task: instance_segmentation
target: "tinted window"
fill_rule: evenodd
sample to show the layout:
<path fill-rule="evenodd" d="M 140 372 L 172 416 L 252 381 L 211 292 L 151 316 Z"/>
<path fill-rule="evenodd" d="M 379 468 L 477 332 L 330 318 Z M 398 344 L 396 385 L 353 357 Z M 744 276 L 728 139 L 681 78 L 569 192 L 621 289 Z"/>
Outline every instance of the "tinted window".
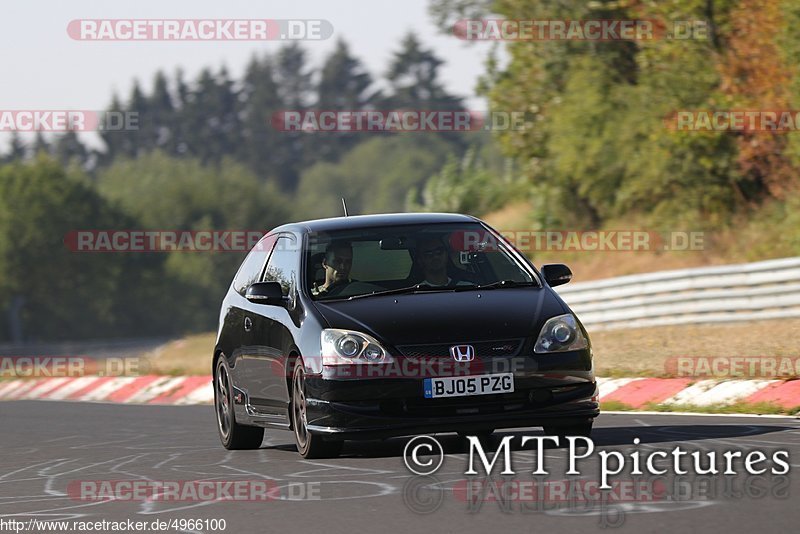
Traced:
<path fill-rule="evenodd" d="M 271 255 L 265 272 L 264 281 L 273 281 L 277 282 L 281 285 L 284 296 L 288 296 L 292 287 L 293 281 L 296 279 L 298 266 L 298 257 L 296 243 L 294 239 L 287 237 L 282 237 L 277 240 L 276 245 Z"/>
<path fill-rule="evenodd" d="M 353 254 L 353 265 L 351 275 L 353 279 L 365 281 L 403 279 L 409 276 L 412 268 L 412 259 L 408 250 L 381 250 L 379 241 L 373 241 L 352 242 Z"/>
<path fill-rule="evenodd" d="M 497 236 L 478 223 L 443 224 L 376 227 L 314 233 L 309 234 L 305 256 L 308 278 L 304 282 L 313 299 L 341 298 L 406 287 L 417 284 L 443 288 L 486 285 L 502 281 L 521 283 L 535 283 L 534 275 L 501 244 Z"/>
<path fill-rule="evenodd" d="M 253 283 L 259 280 L 268 256 L 272 249 L 275 240 L 275 236 L 265 236 L 250 252 L 243 262 L 234 280 L 234 289 L 241 294 Z"/>

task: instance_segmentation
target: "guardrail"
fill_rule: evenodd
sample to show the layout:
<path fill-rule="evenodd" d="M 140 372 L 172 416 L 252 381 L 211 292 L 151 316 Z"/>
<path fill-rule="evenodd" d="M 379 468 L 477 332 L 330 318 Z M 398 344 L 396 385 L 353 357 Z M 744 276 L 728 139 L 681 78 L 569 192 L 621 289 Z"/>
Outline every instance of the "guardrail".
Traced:
<path fill-rule="evenodd" d="M 585 324 L 593 330 L 695 323 L 714 323 L 800 317 L 800 258 L 788 258 L 753 263 L 668 271 L 619 277 L 584 283 L 572 283 L 554 288 Z"/>

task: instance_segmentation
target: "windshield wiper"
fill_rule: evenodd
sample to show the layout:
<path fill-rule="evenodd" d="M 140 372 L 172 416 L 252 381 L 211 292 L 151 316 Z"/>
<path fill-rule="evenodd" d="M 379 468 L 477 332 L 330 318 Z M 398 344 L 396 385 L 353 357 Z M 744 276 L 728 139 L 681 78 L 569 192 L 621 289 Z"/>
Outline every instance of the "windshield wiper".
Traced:
<path fill-rule="evenodd" d="M 445 286 L 433 286 L 422 283 L 411 286 L 383 291 L 375 291 L 368 293 L 347 297 L 343 297 L 342 300 L 352 300 L 362 298 L 377 296 L 381 296 L 397 294 L 412 293 L 426 291 L 451 291 L 455 290 L 455 287 Z"/>
<path fill-rule="evenodd" d="M 517 287 L 538 286 L 538 284 L 534 282 L 520 282 L 508 279 L 509 280 L 503 280 L 487 284 L 480 285 L 460 286 L 455 286 L 455 291 L 464 291 L 473 290 L 492 289 L 512 287 Z"/>
<path fill-rule="evenodd" d="M 481 285 L 457 286 L 434 286 L 423 283 L 401 288 L 379 291 L 355 295 L 348 297 L 343 297 L 322 299 L 323 301 L 346 300 L 353 300 L 370 297 L 413 293 L 429 291 L 440 291 L 455 292 L 471 290 L 493 289 L 511 287 L 517 287 L 538 286 L 536 282 L 519 282 L 512 280 L 503 280 L 492 283 Z"/>

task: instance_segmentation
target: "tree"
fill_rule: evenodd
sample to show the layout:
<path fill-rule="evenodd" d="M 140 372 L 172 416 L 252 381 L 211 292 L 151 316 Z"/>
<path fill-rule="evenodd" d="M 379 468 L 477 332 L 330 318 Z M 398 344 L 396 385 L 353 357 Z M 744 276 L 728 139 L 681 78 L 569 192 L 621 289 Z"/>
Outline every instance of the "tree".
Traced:
<path fill-rule="evenodd" d="M 12 132 L 11 138 L 8 151 L 0 160 L 3 163 L 8 163 L 18 161 L 25 159 L 26 153 L 25 145 L 22 142 L 17 132 Z"/>
<path fill-rule="evenodd" d="M 359 110 L 371 105 L 375 97 L 375 90 L 370 90 L 373 83 L 371 76 L 360 61 L 352 55 L 346 42 L 340 39 L 336 44 L 336 48 L 326 59 L 320 71 L 320 77 L 316 87 L 317 98 L 316 107 L 321 110 Z"/>
<path fill-rule="evenodd" d="M 310 102 L 313 93 L 312 72 L 308 66 L 305 51 L 295 42 L 280 49 L 274 63 L 274 74 L 281 105 L 281 111 L 297 111 L 302 113 L 310 108 Z M 292 192 L 296 188 L 299 174 L 308 158 L 313 159 L 314 150 L 309 142 L 309 137 L 303 132 L 280 131 L 279 136 L 279 144 L 272 149 L 273 170 L 277 171 L 279 180 L 284 189 Z"/>
<path fill-rule="evenodd" d="M 139 228 L 172 231 L 266 231 L 287 221 L 291 216 L 287 199 L 273 183 L 260 180 L 243 165 L 224 158 L 219 165 L 204 165 L 194 158 L 175 158 L 161 152 L 156 151 L 130 160 L 120 159 L 98 174 L 97 187 L 102 196 L 137 221 Z M 210 251 L 161 253 L 165 257 L 164 276 L 175 282 L 176 288 L 167 293 L 182 303 L 175 321 L 188 329 L 205 329 L 213 327 L 219 302 L 244 255 L 244 251 Z"/>
<path fill-rule="evenodd" d="M 409 190 L 406 199 L 406 206 L 409 211 L 446 212 L 465 213 L 480 216 L 502 207 L 506 202 L 519 198 L 527 193 L 528 185 L 526 181 L 520 179 L 511 159 L 502 157 L 497 152 L 497 148 L 489 139 L 472 145 L 461 158 L 450 156 L 447 162 L 441 170 L 424 183 L 420 194 L 416 189 Z"/>
<path fill-rule="evenodd" d="M 186 155 L 190 155 L 205 163 L 219 163 L 224 157 L 232 154 L 241 144 L 240 106 L 237 93 L 225 67 L 215 77 L 209 69 L 202 70 L 194 86 L 189 93 L 181 115 L 181 120 L 184 124 L 184 141 L 186 145 Z"/>
<path fill-rule="evenodd" d="M 283 106 L 275 76 L 273 57 L 265 56 L 260 59 L 253 57 L 247 67 L 241 91 L 242 107 L 242 141 L 237 153 L 238 159 L 243 162 L 257 175 L 263 177 L 275 177 L 282 187 L 293 179 L 289 171 L 278 166 L 281 159 L 278 155 L 285 139 L 280 132 L 271 126 L 273 114 L 281 112 Z"/>
<path fill-rule="evenodd" d="M 122 157 L 126 154 L 130 154 L 133 141 L 129 132 L 123 131 L 101 131 L 100 136 L 105 146 L 105 150 L 100 154 L 99 161 L 100 165 L 107 165 L 117 157 Z M 126 111 L 118 95 L 113 93 L 111 103 L 106 111 L 115 112 L 122 112 Z"/>
<path fill-rule="evenodd" d="M 729 109 L 791 109 L 792 93 L 792 78 L 798 76 L 796 62 L 788 61 L 776 37 L 785 28 L 786 14 L 789 4 L 759 0 L 744 0 L 736 6 L 731 14 L 732 25 L 719 69 L 721 73 L 721 90 L 727 97 Z M 737 163 L 743 177 L 739 192 L 748 200 L 760 200 L 767 195 L 782 199 L 800 185 L 797 174 L 800 167 L 793 163 L 787 149 L 789 142 L 786 133 L 754 132 L 740 132 L 736 134 L 738 150 Z"/>
<path fill-rule="evenodd" d="M 152 256 L 135 258 L 118 254 L 72 252 L 65 243 L 71 231 L 115 227 L 128 228 L 136 225 L 130 219 L 104 201 L 87 183 L 84 177 L 66 173 L 56 161 L 40 153 L 32 162 L 18 162 L 0 167 L 0 309 L 7 310 L 12 301 L 21 302 L 22 334 L 26 340 L 93 338 L 136 334 L 145 331 L 155 335 L 170 330 L 167 307 L 153 306 L 163 288 L 169 286 L 168 281 L 148 275 L 159 271 L 159 258 Z"/>
<path fill-rule="evenodd" d="M 143 135 L 147 139 L 145 145 L 148 150 L 161 149 L 172 153 L 176 153 L 175 140 L 177 132 L 176 115 L 176 110 L 172 95 L 169 88 L 169 83 L 165 74 L 159 70 L 156 74 L 152 94 L 147 98 L 148 102 L 147 107 L 149 114 L 145 117 L 140 117 L 140 127 L 145 129 Z"/>
<path fill-rule="evenodd" d="M 631 19 L 654 20 L 662 31 L 675 20 L 707 20 L 711 31 L 710 39 L 662 39 L 635 41 L 515 41 L 505 44 L 510 59 L 504 67 L 490 63 L 484 85 L 493 110 L 527 111 L 526 128 L 495 133 L 505 153 L 519 161 L 531 184 L 532 198 L 549 200 L 535 203 L 532 218 L 547 224 L 597 227 L 616 218 L 646 213 L 652 225 L 723 224 L 743 203 L 742 187 L 745 182 L 732 135 L 726 132 L 677 132 L 665 127 L 664 119 L 679 110 L 714 108 L 724 101 L 721 97 L 720 50 L 728 45 L 732 18 L 730 4 L 693 0 L 671 0 L 667 2 L 580 2 L 576 0 L 502 0 L 490 7 L 508 19 L 566 20 Z M 481 6 L 472 1 L 439 0 L 436 5 L 441 20 L 452 21 L 458 13 Z"/>
<path fill-rule="evenodd" d="M 431 50 L 424 48 L 414 33 L 410 31 L 401 42 L 400 50 L 394 53 L 386 76 L 391 86 L 391 95 L 384 99 L 383 106 L 390 109 L 405 108 L 424 110 L 457 110 L 462 108 L 461 99 L 447 93 L 439 79 L 439 69 L 443 63 Z"/>
<path fill-rule="evenodd" d="M 68 131 L 55 140 L 53 152 L 55 158 L 65 166 L 72 164 L 76 165 L 81 168 L 85 168 L 89 160 L 89 152 L 80 140 L 75 131 Z"/>
<path fill-rule="evenodd" d="M 49 155 L 52 153 L 53 148 L 51 144 L 44 136 L 41 131 L 37 131 L 33 145 L 32 150 L 32 155 L 35 157 L 40 154 Z"/>
<path fill-rule="evenodd" d="M 320 111 L 358 111 L 372 108 L 380 95 L 379 91 L 371 89 L 373 83 L 372 78 L 358 59 L 351 55 L 349 48 L 343 40 L 338 40 L 334 51 L 326 59 L 320 71 L 320 77 L 316 87 L 316 109 Z M 315 160 L 335 161 L 362 139 L 363 135 L 351 132 L 338 132 L 334 134 L 318 134 L 315 144 L 316 148 L 314 152 Z"/>
<path fill-rule="evenodd" d="M 312 77 L 312 72 L 307 64 L 306 52 L 296 41 L 280 49 L 275 60 L 275 78 L 279 88 L 279 92 L 282 102 L 290 109 L 296 110 L 303 109 L 310 104 L 313 90 Z"/>
<path fill-rule="evenodd" d="M 453 150 L 450 144 L 435 134 L 415 133 L 373 137 L 357 145 L 336 163 L 320 162 L 303 172 L 295 197 L 295 202 L 302 217 L 311 218 L 341 215 L 341 197 L 346 197 L 350 214 L 361 214 L 403 211 L 408 190 L 419 188 L 431 176 L 440 170 Z"/>
<path fill-rule="evenodd" d="M 484 18 L 491 12 L 495 0 L 432 0 L 429 4 L 429 12 L 434 22 L 441 31 L 447 34 L 452 34 L 454 25 L 460 20 L 476 20 Z"/>

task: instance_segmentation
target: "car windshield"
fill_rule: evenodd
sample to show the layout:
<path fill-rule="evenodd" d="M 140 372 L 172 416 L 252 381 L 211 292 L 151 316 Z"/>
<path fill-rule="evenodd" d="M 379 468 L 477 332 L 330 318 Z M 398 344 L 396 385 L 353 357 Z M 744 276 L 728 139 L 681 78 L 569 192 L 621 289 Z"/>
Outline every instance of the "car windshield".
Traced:
<path fill-rule="evenodd" d="M 313 232 L 308 235 L 305 252 L 307 290 L 314 300 L 358 298 L 375 294 L 432 291 L 460 291 L 489 286 L 499 288 L 538 283 L 531 269 L 511 254 L 507 245 L 485 227 L 477 223 L 388 226 L 324 232 Z"/>

